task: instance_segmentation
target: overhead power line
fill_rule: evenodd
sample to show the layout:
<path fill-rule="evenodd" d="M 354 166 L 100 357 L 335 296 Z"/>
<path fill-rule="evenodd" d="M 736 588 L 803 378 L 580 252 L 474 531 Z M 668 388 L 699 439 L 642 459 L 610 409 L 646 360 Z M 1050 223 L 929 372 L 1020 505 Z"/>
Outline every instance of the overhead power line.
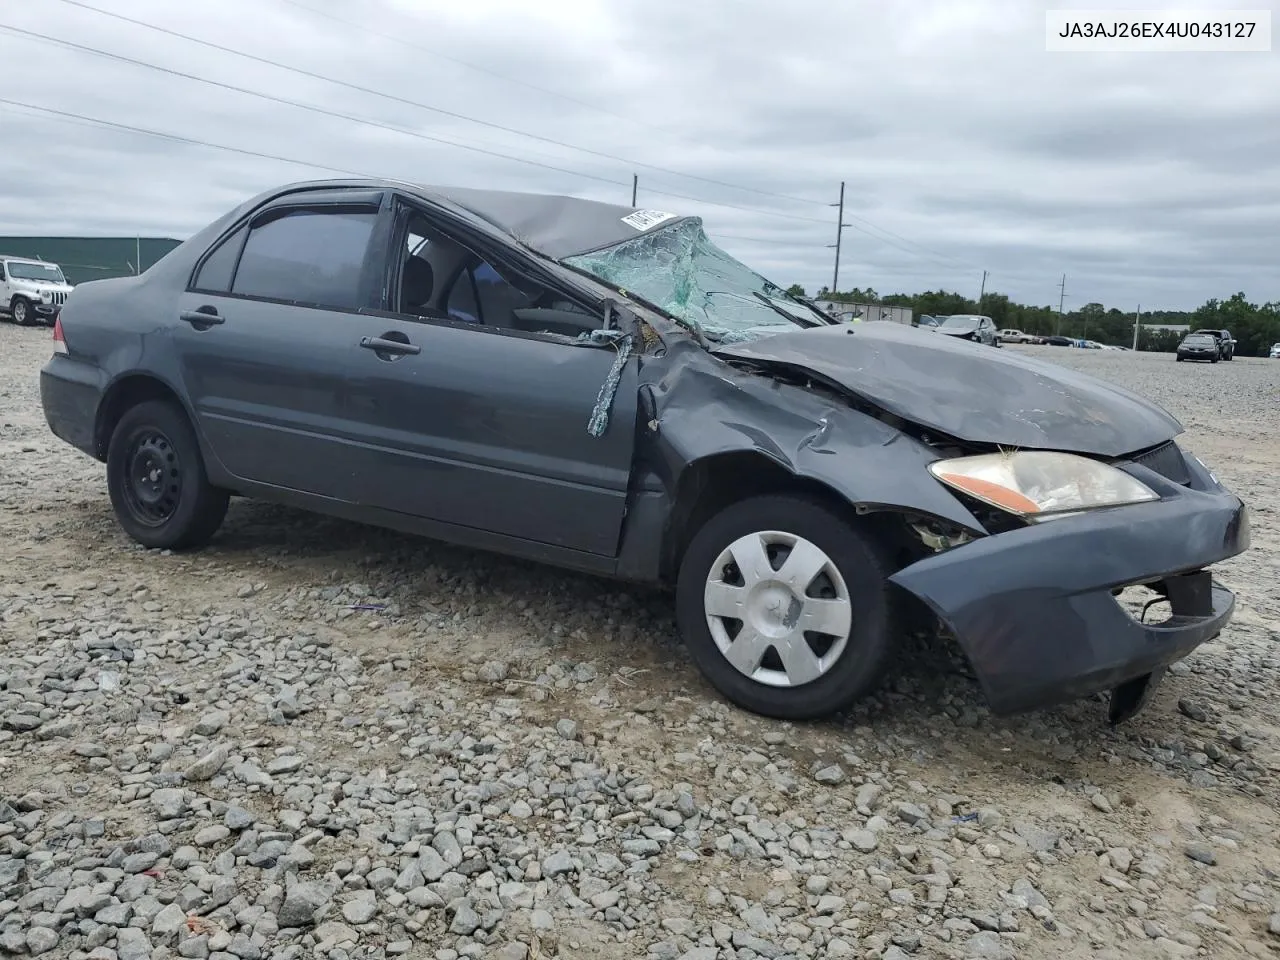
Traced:
<path fill-rule="evenodd" d="M 0 104 L 21 108 L 75 122 L 109 128 L 190 145 L 217 149 L 255 158 L 295 164 L 346 176 L 377 179 L 380 175 L 300 159 L 230 146 L 149 129 L 28 103 L 7 98 L 0 97 Z"/>
<path fill-rule="evenodd" d="M 283 3 L 345 26 L 426 54 L 435 59 L 444 60 L 499 80 L 586 108 L 614 118 L 633 126 L 641 126 L 661 131 L 660 127 L 626 116 L 594 103 L 508 75 L 454 56 L 435 47 L 428 47 L 392 33 L 376 29 L 367 22 L 346 18 L 297 0 L 278 0 Z"/>
<path fill-rule="evenodd" d="M 626 187 L 622 181 L 421 132 L 417 130 L 342 112 L 170 68 L 113 52 L 6 24 L 0 24 L 0 28 L 10 33 L 276 103 L 330 117 L 386 130 L 414 138 L 615 186 Z M 249 54 L 94 7 L 79 0 L 61 0 L 70 5 L 281 69 L 425 109 L 513 134 L 623 162 L 631 161 L 505 127 L 362 87 Z M 964 261 L 937 252 L 877 226 L 869 221 L 846 212 L 846 216 L 869 227 L 865 229 L 852 222 L 848 226 L 879 242 L 918 257 L 923 254 L 931 259 L 964 265 Z M 647 192 L 670 198 L 813 224 L 828 225 L 826 220 L 762 207 L 747 206 L 646 187 Z M 664 172 L 798 202 L 816 202 L 696 176 L 636 162 Z M 88 121 L 178 141 L 219 147 L 219 145 L 158 131 L 150 131 L 91 118 L 82 118 Z M 337 170 L 331 166 L 225 147 L 249 156 L 278 159 L 326 170 Z"/>
<path fill-rule="evenodd" d="M 106 58 L 260 99 L 347 121 L 391 131 L 418 139 L 479 153 L 493 157 L 622 187 L 627 186 L 623 181 L 555 165 L 421 132 L 405 127 L 329 109 L 225 82 L 204 77 L 34 31 L 0 23 L 0 29 L 9 33 Z M 766 208 L 741 205 L 647 187 L 648 192 L 671 198 L 808 223 L 826 224 L 823 220 Z"/>
<path fill-rule="evenodd" d="M 486 75 L 591 109 L 631 124 L 644 126 L 656 130 L 663 129 L 651 124 L 629 118 L 595 104 L 490 69 L 461 59 L 441 51 L 374 28 L 368 23 L 342 17 L 298 0 L 279 0 L 281 2 L 348 27 L 459 65 Z M 964 261 L 939 252 L 879 226 L 871 221 L 846 212 L 846 216 L 883 235 L 879 236 L 864 230 L 858 231 L 894 246 L 889 238 L 895 239 L 935 258 L 963 266 L 970 266 Z M 792 197 L 785 194 L 765 192 L 764 195 L 822 206 L 822 201 Z M 851 229 L 859 229 L 855 224 L 848 224 Z"/>
<path fill-rule="evenodd" d="M 540 162 L 429 134 L 385 122 L 348 114 L 225 82 L 199 76 L 53 36 L 0 23 L 0 30 L 60 46 L 227 90 L 330 117 L 390 131 L 422 140 L 472 151 L 490 156 L 618 186 L 626 186 L 622 181 Z"/>
<path fill-rule="evenodd" d="M 605 159 L 670 175 L 798 203 L 822 205 L 819 201 L 776 193 L 712 178 L 691 174 L 577 145 L 445 109 L 273 60 L 111 11 L 105 10 L 79 0 L 61 0 L 63 3 L 203 46 L 312 79 L 330 83 L 358 92 L 396 102 L 465 122 L 472 123 L 509 134 L 534 140 Z"/>
<path fill-rule="evenodd" d="M 783 240 L 776 238 L 758 237 L 716 232 L 707 234 L 713 239 L 766 244 L 777 246 L 800 247 L 820 247 L 823 245 L 815 241 L 805 241 L 799 242 L 792 240 Z"/>

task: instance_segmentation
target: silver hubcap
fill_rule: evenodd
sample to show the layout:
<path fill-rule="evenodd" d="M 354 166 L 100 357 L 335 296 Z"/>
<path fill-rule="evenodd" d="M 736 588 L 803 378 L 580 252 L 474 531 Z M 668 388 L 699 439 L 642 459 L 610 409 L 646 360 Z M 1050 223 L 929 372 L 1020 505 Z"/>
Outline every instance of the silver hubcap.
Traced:
<path fill-rule="evenodd" d="M 852 624 L 852 608 L 846 583 L 832 560 L 812 542 L 784 531 L 764 531 L 745 536 L 726 547 L 709 571 L 704 594 L 704 609 L 711 635 L 723 656 L 741 673 L 759 683 L 777 687 L 795 687 L 815 681 L 828 672 L 845 650 Z"/>

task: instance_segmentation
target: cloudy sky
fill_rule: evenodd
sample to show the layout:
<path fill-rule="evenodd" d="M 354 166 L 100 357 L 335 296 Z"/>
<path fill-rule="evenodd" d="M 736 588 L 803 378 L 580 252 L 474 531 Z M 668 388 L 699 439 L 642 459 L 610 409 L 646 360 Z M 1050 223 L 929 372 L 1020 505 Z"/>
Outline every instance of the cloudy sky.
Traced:
<path fill-rule="evenodd" d="M 1242 290 L 1255 302 L 1280 299 L 1280 43 L 1272 53 L 1046 53 L 1046 9 L 1095 5 L 1012 0 L 552 0 L 359 0 L 26 0 L 0 4 L 0 98 L 40 109 L 0 102 L 0 233 L 186 235 L 251 194 L 280 182 L 343 172 L 447 184 L 555 192 L 627 203 L 637 173 L 639 206 L 701 216 L 720 244 L 779 283 L 801 282 L 812 293 L 831 280 L 839 183 L 847 183 L 840 287 L 869 286 L 882 293 L 944 288 L 976 296 L 981 282 L 1022 302 L 1056 305 L 1064 272 L 1068 308 L 1094 300 L 1123 308 L 1186 308 Z M 1280 27 L 1280 0 L 1202 1 L 1191 9 L 1269 8 Z M 130 63 L 48 42 L 33 33 L 143 62 Z"/>

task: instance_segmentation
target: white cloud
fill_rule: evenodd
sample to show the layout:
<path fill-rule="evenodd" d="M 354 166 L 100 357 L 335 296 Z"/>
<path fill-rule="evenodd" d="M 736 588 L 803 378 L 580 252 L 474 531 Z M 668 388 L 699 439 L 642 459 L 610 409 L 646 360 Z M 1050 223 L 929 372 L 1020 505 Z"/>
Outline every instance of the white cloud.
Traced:
<path fill-rule="evenodd" d="M 1280 300 L 1280 276 L 1274 268 L 1280 190 L 1280 58 L 1270 54 L 1051 54 L 1044 51 L 1044 10 L 1063 5 L 1017 0 L 915 0 L 911 3 L 735 0 L 568 0 L 540 5 L 508 0 L 368 0 L 359 6 L 327 0 L 85 0 L 106 10 L 397 98 L 388 99 L 235 56 L 55 0 L 8 6 L 0 22 L 214 80 L 469 146 L 470 150 L 316 113 L 0 31 L 0 61 L 25 67 L 7 72 L 1 97 L 305 163 L 296 164 L 148 137 L 0 106 L 0 232 L 188 234 L 247 196 L 278 182 L 327 175 L 309 164 L 434 183 L 560 192 L 625 202 L 637 172 L 641 205 L 701 215 L 723 245 L 780 283 L 801 282 L 812 291 L 831 279 L 838 182 L 848 181 L 841 282 L 886 292 L 944 287 L 974 294 L 985 268 L 988 287 L 1029 303 L 1057 302 L 1056 284 L 1065 271 L 1074 301 L 1187 307 L 1243 289 L 1254 300 Z"/>

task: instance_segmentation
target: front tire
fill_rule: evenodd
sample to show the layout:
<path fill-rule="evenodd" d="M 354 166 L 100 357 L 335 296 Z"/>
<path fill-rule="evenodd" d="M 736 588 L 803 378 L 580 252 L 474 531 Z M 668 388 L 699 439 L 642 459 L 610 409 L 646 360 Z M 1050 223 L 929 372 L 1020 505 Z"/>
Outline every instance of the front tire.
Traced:
<path fill-rule="evenodd" d="M 114 429 L 108 446 L 107 469 L 108 490 L 118 522 L 131 538 L 149 548 L 177 549 L 203 546 L 222 524 L 230 496 L 209 483 L 196 435 L 184 411 L 175 402 L 156 400 L 138 404 L 125 412 Z"/>
<path fill-rule="evenodd" d="M 793 494 L 754 497 L 728 506 L 697 531 L 683 557 L 677 581 L 677 622 L 692 657 L 713 687 L 741 708 L 769 717 L 790 720 L 815 720 L 843 710 L 872 690 L 881 679 L 891 651 L 894 619 L 887 565 L 876 543 L 818 500 Z"/>
<path fill-rule="evenodd" d="M 30 303 L 26 298 L 19 296 L 15 296 L 11 302 L 10 307 L 10 314 L 15 324 L 22 326 L 26 326 L 30 323 L 34 312 Z"/>

